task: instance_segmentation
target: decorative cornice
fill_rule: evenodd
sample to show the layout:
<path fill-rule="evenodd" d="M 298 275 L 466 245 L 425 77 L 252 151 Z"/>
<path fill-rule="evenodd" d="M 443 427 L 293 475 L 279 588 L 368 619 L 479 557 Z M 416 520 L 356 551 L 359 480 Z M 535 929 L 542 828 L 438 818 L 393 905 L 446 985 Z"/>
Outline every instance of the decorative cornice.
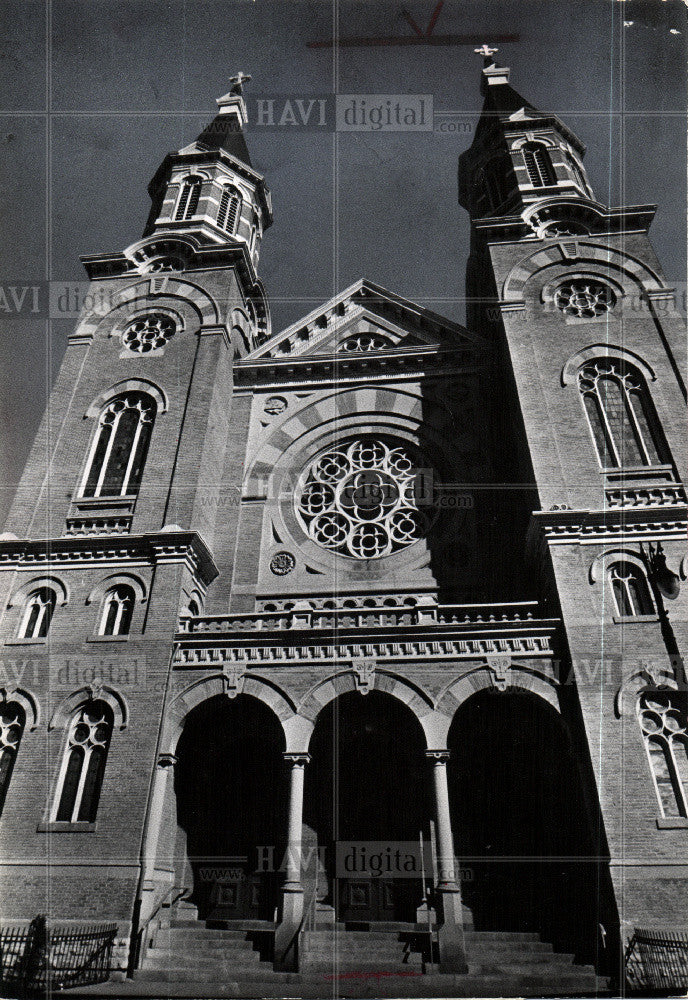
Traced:
<path fill-rule="evenodd" d="M 356 382 L 363 378 L 387 378 L 398 375 L 424 375 L 431 371 L 445 375 L 463 374 L 468 371 L 483 372 L 487 366 L 484 351 L 479 354 L 472 347 L 451 349 L 431 346 L 409 349 L 398 349 L 378 354 L 370 353 L 322 356 L 307 355 L 290 358 L 262 358 L 237 362 L 234 368 L 236 384 L 243 388 L 262 385 L 319 382 Z"/>
<path fill-rule="evenodd" d="M 548 544 L 595 543 L 626 540 L 630 537 L 673 537 L 684 539 L 688 522 L 688 510 L 684 504 L 659 507 L 616 507 L 603 510 L 572 510 L 562 509 L 546 511 L 537 511 L 532 514 L 529 529 L 529 544 L 537 543 L 538 538 L 544 538 Z"/>
<path fill-rule="evenodd" d="M 24 569 L 48 565 L 52 567 L 89 564 L 106 565 L 145 562 L 155 566 L 164 563 L 185 563 L 192 573 L 207 586 L 219 573 L 208 547 L 197 531 L 163 531 L 155 533 L 121 536 L 81 535 L 50 539 L 9 539 L 0 541 L 0 568 Z"/>

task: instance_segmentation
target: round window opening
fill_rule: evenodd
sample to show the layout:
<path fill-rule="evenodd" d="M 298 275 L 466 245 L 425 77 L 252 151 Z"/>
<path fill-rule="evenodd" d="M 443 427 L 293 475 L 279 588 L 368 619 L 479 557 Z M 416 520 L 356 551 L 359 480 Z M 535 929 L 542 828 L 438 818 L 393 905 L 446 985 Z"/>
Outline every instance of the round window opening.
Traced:
<path fill-rule="evenodd" d="M 412 446 L 387 437 L 367 436 L 345 442 L 321 454 L 304 470 L 297 488 L 295 501 L 297 514 L 309 537 L 320 546 L 352 558 L 365 560 L 383 557 L 405 548 L 427 535 L 438 514 L 432 487 L 437 478 L 429 462 Z"/>
<path fill-rule="evenodd" d="M 611 311 L 616 303 L 616 297 L 609 285 L 590 279 L 575 279 L 560 285 L 555 294 L 555 302 L 558 308 L 565 314 L 580 318 L 594 318 Z"/>
<path fill-rule="evenodd" d="M 174 320 L 165 314 L 159 313 L 152 313 L 136 319 L 125 330 L 123 336 L 123 343 L 128 349 L 138 353 L 146 353 L 163 347 L 175 333 L 176 327 Z"/>

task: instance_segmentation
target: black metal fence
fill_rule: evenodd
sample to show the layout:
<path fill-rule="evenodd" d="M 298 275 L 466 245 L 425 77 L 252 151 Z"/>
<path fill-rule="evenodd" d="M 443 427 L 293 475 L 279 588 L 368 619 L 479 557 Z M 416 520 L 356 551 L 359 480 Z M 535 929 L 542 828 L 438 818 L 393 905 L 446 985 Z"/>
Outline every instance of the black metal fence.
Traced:
<path fill-rule="evenodd" d="M 48 989 L 60 989 L 104 982 L 110 977 L 113 944 L 117 931 L 117 925 L 112 923 L 82 924 L 55 923 L 48 926 L 44 917 L 36 917 L 29 925 L 0 925 L 0 984 L 21 995 Z"/>
<path fill-rule="evenodd" d="M 625 957 L 627 986 L 632 990 L 648 990 L 673 992 L 688 990 L 688 930 L 659 931 L 636 928 L 628 945 Z"/>

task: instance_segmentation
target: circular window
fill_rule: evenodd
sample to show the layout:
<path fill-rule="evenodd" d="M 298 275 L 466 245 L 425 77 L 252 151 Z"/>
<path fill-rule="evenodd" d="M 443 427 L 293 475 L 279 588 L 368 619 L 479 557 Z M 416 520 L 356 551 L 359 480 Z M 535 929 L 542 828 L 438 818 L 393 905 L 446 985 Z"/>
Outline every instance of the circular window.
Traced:
<path fill-rule="evenodd" d="M 310 538 L 320 546 L 357 559 L 373 559 L 388 555 L 412 544 L 426 535 L 437 515 L 432 489 L 433 473 L 429 463 L 409 445 L 388 438 L 366 436 L 342 444 L 321 454 L 303 473 L 296 494 L 297 513 Z"/>
<path fill-rule="evenodd" d="M 392 346 L 392 341 L 385 336 L 373 333 L 359 333 L 344 340 L 338 349 L 339 352 L 347 353 L 368 352 L 383 350 Z"/>
<path fill-rule="evenodd" d="M 174 320 L 165 314 L 159 313 L 150 313 L 135 320 L 125 329 L 123 336 L 123 343 L 128 349 L 138 353 L 146 353 L 164 346 L 174 334 L 176 329 Z"/>
<path fill-rule="evenodd" d="M 611 288 L 607 285 L 591 279 L 575 279 L 559 286 L 555 294 L 555 302 L 558 308 L 566 314 L 580 318 L 593 318 L 611 311 L 615 304 L 616 298 Z"/>

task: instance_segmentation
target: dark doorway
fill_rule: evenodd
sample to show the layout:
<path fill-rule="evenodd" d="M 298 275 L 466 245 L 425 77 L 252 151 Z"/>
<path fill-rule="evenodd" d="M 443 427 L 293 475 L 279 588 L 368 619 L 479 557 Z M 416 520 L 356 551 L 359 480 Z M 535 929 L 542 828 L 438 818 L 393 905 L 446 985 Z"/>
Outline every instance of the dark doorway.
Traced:
<path fill-rule="evenodd" d="M 233 699 L 220 694 L 198 705 L 188 716 L 177 747 L 178 763 L 174 771 L 178 822 L 187 834 L 187 852 L 194 876 L 193 898 L 202 919 L 273 918 L 281 877 L 279 870 L 284 853 L 287 821 L 288 773 L 282 757 L 285 747 L 283 730 L 275 714 L 259 700 L 242 694 Z M 268 848 L 259 860 L 257 847 Z M 274 864 L 264 863 L 272 857 Z"/>
<path fill-rule="evenodd" d="M 556 710 L 531 693 L 512 691 L 479 691 L 457 711 L 449 733 L 450 760 L 449 769 L 450 800 L 456 851 L 462 860 L 464 901 L 473 911 L 476 929 L 535 931 L 559 949 L 572 951 L 589 960 L 595 955 L 598 929 L 598 873 L 580 777 L 565 725 Z"/>
<path fill-rule="evenodd" d="M 412 921 L 423 897 L 417 848 L 421 829 L 427 835 L 432 814 L 431 774 L 424 756 L 425 738 L 417 719 L 405 705 L 390 695 L 375 691 L 365 695 L 348 692 L 327 705 L 320 714 L 310 743 L 311 760 L 306 775 L 305 822 L 316 832 L 319 846 L 325 848 L 325 865 L 329 892 L 324 901 L 334 907 L 338 919 L 352 924 L 385 920 Z M 416 851 L 415 862 L 408 861 L 411 849 Z"/>

